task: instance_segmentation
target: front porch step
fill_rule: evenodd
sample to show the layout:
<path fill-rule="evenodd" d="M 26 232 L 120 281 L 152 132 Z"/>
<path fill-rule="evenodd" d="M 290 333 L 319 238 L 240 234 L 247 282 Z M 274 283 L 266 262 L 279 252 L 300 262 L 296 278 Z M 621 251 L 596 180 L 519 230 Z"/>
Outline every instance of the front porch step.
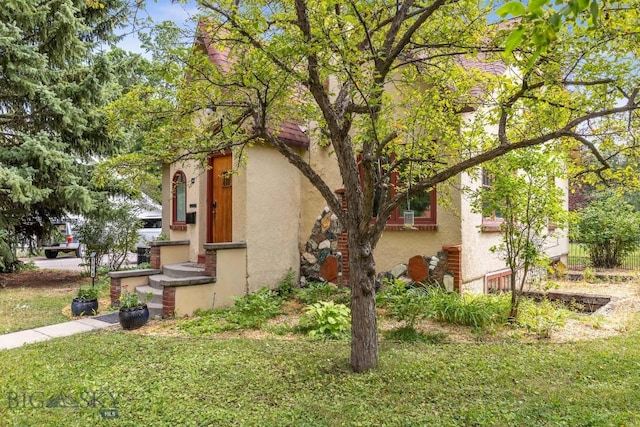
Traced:
<path fill-rule="evenodd" d="M 178 277 L 174 277 L 163 274 L 157 275 L 149 276 L 149 284 L 152 288 L 161 289 L 165 286 L 184 286 L 214 283 L 216 278 L 209 276 L 200 276 Z"/>
<path fill-rule="evenodd" d="M 179 264 L 170 264 L 162 266 L 163 273 L 164 275 L 175 278 L 183 278 L 197 276 L 204 276 L 205 269 L 198 264 L 192 263 L 183 263 Z"/>
<path fill-rule="evenodd" d="M 163 316 L 163 307 L 162 303 L 150 302 L 152 303 L 147 303 L 147 305 L 149 312 L 149 318 L 152 319 L 161 319 Z"/>
<path fill-rule="evenodd" d="M 163 298 L 163 290 L 160 288 L 155 288 L 148 285 L 144 285 L 136 287 L 136 293 L 138 294 L 138 298 L 142 301 L 146 302 L 147 304 L 152 303 L 156 303 L 162 306 Z M 148 295 L 151 294 L 151 296 Z"/>

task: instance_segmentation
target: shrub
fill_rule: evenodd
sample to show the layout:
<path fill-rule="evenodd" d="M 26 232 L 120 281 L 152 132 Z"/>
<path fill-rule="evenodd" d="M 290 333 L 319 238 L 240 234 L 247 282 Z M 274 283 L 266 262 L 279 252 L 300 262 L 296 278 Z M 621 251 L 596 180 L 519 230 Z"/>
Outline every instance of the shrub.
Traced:
<path fill-rule="evenodd" d="M 546 299 L 540 302 L 525 298 L 522 301 L 519 311 L 517 321 L 519 325 L 525 328 L 530 332 L 535 334 L 539 338 L 548 338 L 554 328 L 563 326 L 569 314 L 569 311 L 553 303 Z"/>
<path fill-rule="evenodd" d="M 280 314 L 283 301 L 278 295 L 277 292 L 267 287 L 264 287 L 255 292 L 235 299 L 235 304 L 229 315 L 228 319 L 231 323 L 235 323 L 242 328 L 255 329 L 259 329 L 267 320 Z"/>
<path fill-rule="evenodd" d="M 597 278 L 594 271 L 591 267 L 586 267 L 583 271 L 583 278 L 586 282 L 591 283 L 597 282 Z"/>
<path fill-rule="evenodd" d="M 337 304 L 332 301 L 320 301 L 305 307 L 303 315 L 300 321 L 300 325 L 303 330 L 307 331 L 308 335 L 313 338 L 336 339 L 347 338 L 350 324 L 350 309 L 343 304 Z"/>
<path fill-rule="evenodd" d="M 586 245 L 589 251 L 589 255 L 592 266 L 596 268 L 613 268 L 621 265 L 625 256 L 638 249 L 640 236 L 640 213 L 634 211 L 633 206 L 625 202 L 621 196 L 609 195 L 608 197 L 593 201 L 590 205 L 578 212 L 578 218 L 572 237 L 577 241 Z"/>
<path fill-rule="evenodd" d="M 295 293 L 296 297 L 301 303 L 310 304 L 320 301 L 324 301 L 331 300 L 337 303 L 348 303 L 350 296 L 350 289 L 345 287 L 338 287 L 338 286 L 328 282 L 311 282 L 304 288 L 296 289 Z"/>
<path fill-rule="evenodd" d="M 95 252 L 97 263 L 102 259 L 103 255 L 107 255 L 109 269 L 118 270 L 127 258 L 129 252 L 133 252 L 139 239 L 138 230 L 141 224 L 137 217 L 135 205 L 128 203 L 118 204 L 108 200 L 96 204 L 95 209 L 87 214 L 83 223 L 74 228 L 79 241 L 86 245 L 87 258 L 91 252 Z"/>
<path fill-rule="evenodd" d="M 479 295 L 465 294 L 462 296 L 456 293 L 449 293 L 438 288 L 433 288 L 428 295 L 428 303 L 436 320 L 443 322 L 466 326 L 472 326 L 477 328 L 481 328 L 498 324 L 504 324 L 507 322 L 511 306 L 510 294 L 477 294 Z"/>
<path fill-rule="evenodd" d="M 377 293 L 377 303 L 381 308 L 385 308 L 388 316 L 398 321 L 404 321 L 408 327 L 413 328 L 416 322 L 431 317 L 428 292 L 426 288 L 422 287 L 412 288 L 407 288 L 405 284 L 398 280 L 387 281 L 387 285 L 382 292 Z"/>
<path fill-rule="evenodd" d="M 294 294 L 295 288 L 295 272 L 290 268 L 281 281 L 278 283 L 277 290 L 278 293 L 281 297 L 286 298 Z"/>
<path fill-rule="evenodd" d="M 99 287 L 93 286 L 91 287 L 79 288 L 77 295 L 77 298 L 83 300 L 91 300 L 96 299 L 100 296 L 101 290 Z"/>

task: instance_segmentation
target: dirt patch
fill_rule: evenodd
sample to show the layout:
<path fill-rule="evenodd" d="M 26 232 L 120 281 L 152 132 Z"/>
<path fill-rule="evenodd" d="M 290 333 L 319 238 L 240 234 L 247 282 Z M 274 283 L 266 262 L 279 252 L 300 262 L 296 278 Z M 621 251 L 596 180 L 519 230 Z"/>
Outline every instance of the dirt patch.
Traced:
<path fill-rule="evenodd" d="M 609 282 L 598 281 L 590 283 L 583 280 L 579 281 L 564 280 L 554 283 L 558 286 L 551 290 L 565 291 L 575 293 L 610 296 L 613 300 L 589 316 L 585 316 L 579 319 L 568 319 L 564 326 L 554 329 L 551 334 L 550 341 L 557 342 L 565 342 L 586 341 L 620 335 L 635 327 L 640 319 L 640 281 L 637 277 L 627 278 L 623 280 L 616 280 L 616 275 L 609 275 Z"/>
<path fill-rule="evenodd" d="M 76 286 L 88 279 L 81 277 L 80 272 L 69 270 L 35 270 L 33 271 L 25 271 L 18 273 L 6 273 L 0 274 L 0 288 L 51 288 Z"/>

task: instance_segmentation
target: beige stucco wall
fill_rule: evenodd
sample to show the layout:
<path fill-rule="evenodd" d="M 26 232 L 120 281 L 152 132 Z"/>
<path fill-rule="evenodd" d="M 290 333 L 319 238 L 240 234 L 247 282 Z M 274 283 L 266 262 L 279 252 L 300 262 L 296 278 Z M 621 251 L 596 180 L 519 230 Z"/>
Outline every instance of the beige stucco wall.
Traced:
<path fill-rule="evenodd" d="M 160 257 L 160 266 L 181 263 L 189 261 L 190 246 L 185 244 L 186 245 L 165 245 L 161 246 Z"/>
<path fill-rule="evenodd" d="M 208 284 L 176 287 L 175 296 L 175 317 L 182 317 L 186 315 L 191 316 L 198 309 L 204 310 L 212 308 L 214 303 L 214 298 L 217 296 L 215 292 L 216 288 L 214 283 Z"/>
<path fill-rule="evenodd" d="M 460 193 L 452 186 L 444 184 L 440 186 L 442 190 L 439 196 L 437 211 L 437 231 L 417 231 L 413 230 L 405 231 L 385 231 L 382 236 L 374 252 L 377 271 L 387 271 L 400 263 L 406 264 L 410 258 L 416 255 L 431 256 L 442 250 L 442 245 L 457 245 L 461 243 L 460 214 Z M 442 198 L 448 199 L 446 203 Z"/>
<path fill-rule="evenodd" d="M 301 211 L 299 225 L 299 242 L 302 246 L 310 236 L 314 222 L 328 204 L 320 193 L 309 181 L 306 177 L 301 176 L 301 192 L 302 196 Z M 311 166 L 325 181 L 332 192 L 344 187 L 335 156 L 332 152 L 332 147 L 321 147 L 316 144 L 311 144 L 309 151 L 305 153 L 303 157 Z"/>
<path fill-rule="evenodd" d="M 213 288 L 213 299 L 211 300 L 214 308 L 229 306 L 234 304 L 234 297 L 245 295 L 247 291 L 246 283 L 247 279 L 247 249 L 243 248 L 218 250 L 216 254 L 217 260 L 217 269 L 216 282 Z"/>
<path fill-rule="evenodd" d="M 497 255 L 491 252 L 490 247 L 501 243 L 501 234 L 497 232 L 488 232 L 482 231 L 478 228 L 482 223 L 482 214 L 472 213 L 471 206 L 471 199 L 464 195 L 461 199 L 461 218 L 462 240 L 463 247 L 462 252 L 462 259 L 463 289 L 475 293 L 485 292 L 485 276 L 494 273 L 506 270 L 506 262 Z M 568 254 L 568 239 L 565 231 L 557 230 L 558 236 L 547 239 L 544 252 L 551 257 L 562 256 Z M 480 183 L 479 179 L 474 180 L 470 174 L 461 174 L 461 184 L 470 188 L 477 188 Z M 568 181 L 557 179 L 556 183 L 567 195 Z M 568 210 L 568 202 L 565 196 L 564 207 Z"/>
<path fill-rule="evenodd" d="M 136 276 L 132 277 L 125 277 L 121 278 L 121 284 L 120 282 L 121 290 L 121 295 L 126 293 L 131 294 L 135 294 L 135 289 L 139 286 L 143 286 L 148 285 L 148 276 Z"/>
<path fill-rule="evenodd" d="M 198 254 L 205 253 L 202 246 L 205 242 L 206 226 L 206 173 L 197 162 L 189 161 L 173 163 L 168 171 L 168 179 L 163 177 L 163 184 L 168 180 L 169 190 L 168 195 L 163 187 L 163 194 L 166 200 L 163 204 L 163 223 L 164 225 L 165 216 L 169 218 L 167 222 L 170 227 L 172 220 L 172 196 L 171 189 L 173 176 L 177 171 L 181 171 L 185 174 L 187 183 L 186 188 L 186 201 L 187 207 L 186 212 L 196 212 L 196 224 L 187 224 L 187 230 L 169 230 L 169 234 L 170 240 L 190 240 L 190 245 L 186 261 L 196 262 Z M 195 204 L 196 208 L 189 206 Z"/>
<path fill-rule="evenodd" d="M 250 148 L 248 153 L 249 157 L 245 168 L 240 172 L 246 176 L 246 211 L 244 216 L 247 249 L 248 269 L 248 284 L 250 293 L 265 285 L 272 286 L 278 283 L 292 267 L 298 274 L 299 260 L 298 234 L 300 218 L 301 195 L 300 174 L 281 154 L 271 147 L 257 145 Z M 234 214 L 234 220 L 240 216 Z"/>

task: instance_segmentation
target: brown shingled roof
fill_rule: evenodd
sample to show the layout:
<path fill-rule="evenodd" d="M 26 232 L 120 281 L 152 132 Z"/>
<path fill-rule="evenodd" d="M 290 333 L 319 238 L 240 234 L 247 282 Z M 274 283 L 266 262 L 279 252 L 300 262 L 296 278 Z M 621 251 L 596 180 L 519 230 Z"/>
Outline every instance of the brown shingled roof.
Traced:
<path fill-rule="evenodd" d="M 209 31 L 205 31 L 205 22 L 201 21 L 198 26 L 198 32 L 209 59 L 212 63 L 220 67 L 223 72 L 227 72 L 230 68 L 229 49 L 220 49 L 215 46 L 210 35 Z M 299 125 L 290 121 L 282 121 L 278 126 L 278 137 L 281 141 L 290 146 L 308 149 L 310 142 L 309 138 Z M 224 28 L 219 28 L 215 31 L 224 31 Z"/>
<path fill-rule="evenodd" d="M 477 59 L 468 58 L 463 56 L 459 57 L 459 61 L 462 67 L 466 69 L 476 69 L 497 76 L 503 75 L 507 68 L 506 64 L 502 61 L 498 60 L 486 61 L 486 55 L 478 55 Z"/>
<path fill-rule="evenodd" d="M 308 137 L 299 125 L 295 123 L 287 121 L 284 121 L 279 124 L 279 130 L 278 135 L 279 139 L 285 143 L 290 146 L 298 147 L 308 149 L 310 141 Z"/>
<path fill-rule="evenodd" d="M 206 51 L 210 61 L 221 68 L 224 72 L 228 71 L 230 67 L 229 60 L 229 50 L 227 49 L 221 50 L 216 48 L 213 43 L 210 32 L 205 29 L 206 21 L 200 21 L 198 25 L 198 36 L 201 41 Z M 215 31 L 224 31 L 224 28 L 219 28 Z"/>
<path fill-rule="evenodd" d="M 466 70 L 474 69 L 496 76 L 501 76 L 506 72 L 507 68 L 506 64 L 502 61 L 498 60 L 488 60 L 487 55 L 480 53 L 476 58 L 472 58 L 464 56 L 460 56 L 456 58 L 457 62 Z M 470 95 L 476 99 L 485 97 L 487 95 L 485 90 L 486 89 L 480 86 L 475 86 L 470 91 Z M 475 108 L 468 104 L 468 108 L 472 109 Z"/>

